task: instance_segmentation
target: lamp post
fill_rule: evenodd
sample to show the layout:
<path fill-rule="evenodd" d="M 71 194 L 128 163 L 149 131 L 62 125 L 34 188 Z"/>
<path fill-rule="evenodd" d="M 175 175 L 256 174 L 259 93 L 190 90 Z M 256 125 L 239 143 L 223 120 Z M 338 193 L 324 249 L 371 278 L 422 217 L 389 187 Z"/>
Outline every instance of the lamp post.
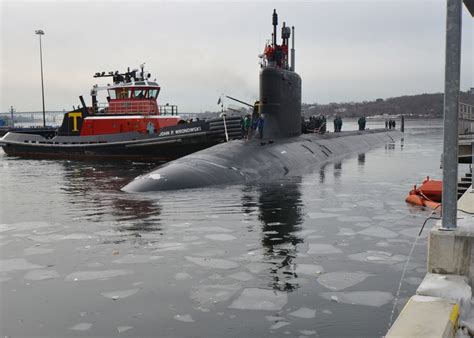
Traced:
<path fill-rule="evenodd" d="M 44 35 L 44 31 L 42 30 L 37 30 L 36 29 L 35 34 L 39 36 L 40 48 L 40 58 L 41 74 L 41 78 L 42 94 L 42 98 L 43 118 L 43 125 L 45 128 L 46 124 L 45 113 L 44 92 L 43 75 L 42 55 L 42 51 L 41 36 Z"/>

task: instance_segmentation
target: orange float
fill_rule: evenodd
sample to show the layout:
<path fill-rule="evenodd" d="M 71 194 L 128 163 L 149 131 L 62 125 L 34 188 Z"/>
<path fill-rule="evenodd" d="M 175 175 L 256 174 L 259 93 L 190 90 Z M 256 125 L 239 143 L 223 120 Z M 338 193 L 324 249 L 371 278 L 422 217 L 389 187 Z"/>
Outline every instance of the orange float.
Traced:
<path fill-rule="evenodd" d="M 433 209 L 437 209 L 441 205 L 442 191 L 442 181 L 438 180 L 431 180 L 427 177 L 419 188 L 415 185 L 408 195 L 405 200 L 408 203 Z"/>

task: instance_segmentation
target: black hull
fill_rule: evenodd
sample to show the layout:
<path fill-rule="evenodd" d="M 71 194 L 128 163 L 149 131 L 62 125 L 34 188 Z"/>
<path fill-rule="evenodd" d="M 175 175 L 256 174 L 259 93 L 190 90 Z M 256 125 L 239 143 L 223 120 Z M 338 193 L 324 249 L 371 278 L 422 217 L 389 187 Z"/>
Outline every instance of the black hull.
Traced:
<path fill-rule="evenodd" d="M 218 142 L 204 139 L 196 139 L 185 141 L 178 141 L 170 143 L 145 145 L 137 147 L 129 147 L 123 145 L 96 147 L 80 146 L 73 149 L 68 149 L 60 146 L 42 147 L 39 149 L 35 147 L 19 145 L 9 145 L 3 146 L 4 152 L 9 156 L 37 159 L 63 159 L 86 160 L 128 160 L 144 162 L 161 162 L 173 160 L 218 144 Z"/>
<path fill-rule="evenodd" d="M 311 171 L 325 163 L 343 158 L 352 154 L 363 153 L 374 147 L 384 144 L 392 143 L 403 135 L 397 130 L 374 129 L 369 131 L 351 131 L 321 135 L 317 134 L 309 134 L 283 139 L 275 139 L 272 143 L 255 139 L 246 142 L 239 140 L 218 145 L 162 165 L 150 173 L 139 176 L 121 189 L 127 192 L 143 192 L 187 189 L 221 185 L 242 184 L 267 181 L 282 178 L 286 176 L 296 176 Z"/>
<path fill-rule="evenodd" d="M 0 144 L 7 155 L 26 158 L 41 159 L 63 159 L 86 160 L 128 160 L 144 162 L 164 162 L 176 159 L 213 146 L 226 141 L 222 119 L 205 122 L 180 125 L 175 128 L 168 128 L 160 134 L 146 135 L 136 132 L 117 134 L 90 136 L 58 136 L 49 138 L 38 135 L 15 133 L 8 133 L 0 140 Z M 227 128 L 229 139 L 235 139 L 240 138 L 240 118 L 231 118 L 227 124 Z"/>

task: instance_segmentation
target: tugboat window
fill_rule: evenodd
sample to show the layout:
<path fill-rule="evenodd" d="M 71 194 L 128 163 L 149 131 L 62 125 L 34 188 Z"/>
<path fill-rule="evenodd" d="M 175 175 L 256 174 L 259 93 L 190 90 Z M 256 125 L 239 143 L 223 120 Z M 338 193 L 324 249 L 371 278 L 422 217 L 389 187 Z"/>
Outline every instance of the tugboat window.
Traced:
<path fill-rule="evenodd" d="M 111 99 L 115 100 L 116 98 L 116 94 L 115 90 L 108 90 L 108 92 L 110 99 Z"/>
<path fill-rule="evenodd" d="M 158 90 L 154 89 L 153 89 L 149 91 L 149 98 L 157 98 L 158 92 Z"/>
<path fill-rule="evenodd" d="M 135 90 L 134 93 L 134 98 L 139 99 L 145 98 L 146 90 Z"/>
<path fill-rule="evenodd" d="M 117 98 L 120 99 L 126 99 L 130 98 L 131 91 L 125 88 L 118 90 L 117 91 Z"/>

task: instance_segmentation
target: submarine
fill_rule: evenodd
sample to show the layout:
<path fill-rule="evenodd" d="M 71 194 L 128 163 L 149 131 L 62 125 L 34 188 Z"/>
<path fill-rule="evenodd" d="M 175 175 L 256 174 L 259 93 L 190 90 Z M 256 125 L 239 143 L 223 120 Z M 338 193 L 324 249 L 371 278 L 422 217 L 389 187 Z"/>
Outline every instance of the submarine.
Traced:
<path fill-rule="evenodd" d="M 186 189 L 220 185 L 240 184 L 267 181 L 285 177 L 304 174 L 326 163 L 354 154 L 364 152 L 374 147 L 393 142 L 403 134 L 399 131 L 392 129 L 379 129 L 330 133 L 302 133 L 301 97 L 302 79 L 295 71 L 294 27 L 288 27 L 284 22 L 281 31 L 282 44 L 277 44 L 278 15 L 274 9 L 272 17 L 273 32 L 272 41 L 265 46 L 264 53 L 260 55 L 259 100 L 252 119 L 263 118 L 263 134 L 248 139 L 231 140 L 191 154 L 160 166 L 151 172 L 138 176 L 121 189 L 126 192 L 134 193 Z M 292 36 L 291 50 L 289 50 L 289 41 Z"/>

